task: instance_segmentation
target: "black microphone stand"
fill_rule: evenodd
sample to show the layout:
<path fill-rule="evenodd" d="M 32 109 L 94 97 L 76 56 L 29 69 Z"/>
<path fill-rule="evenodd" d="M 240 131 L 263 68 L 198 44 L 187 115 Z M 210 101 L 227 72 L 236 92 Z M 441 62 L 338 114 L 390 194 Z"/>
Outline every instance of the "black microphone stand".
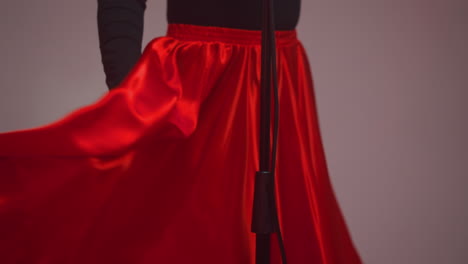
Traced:
<path fill-rule="evenodd" d="M 286 264 L 286 259 L 284 247 L 278 221 L 275 197 L 274 177 L 276 154 L 279 112 L 278 95 L 278 84 L 276 70 L 276 62 L 275 27 L 273 13 L 273 0 L 263 0 L 262 7 L 262 49 L 260 112 L 260 149 L 259 153 L 260 167 L 255 176 L 254 199 L 253 203 L 252 232 L 256 233 L 256 264 L 270 264 L 270 239 L 272 233 L 277 233 L 283 264 Z M 270 104 L 271 99 L 270 92 L 273 83 L 275 94 L 275 126 L 273 144 L 273 151 L 270 156 L 270 115 L 271 111 Z"/>

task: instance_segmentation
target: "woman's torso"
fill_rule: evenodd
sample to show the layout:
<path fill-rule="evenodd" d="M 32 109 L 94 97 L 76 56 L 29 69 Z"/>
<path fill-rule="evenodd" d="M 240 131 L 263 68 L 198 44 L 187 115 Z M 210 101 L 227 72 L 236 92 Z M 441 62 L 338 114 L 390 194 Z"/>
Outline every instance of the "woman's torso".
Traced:
<path fill-rule="evenodd" d="M 262 4 L 263 0 L 167 0 L 167 19 L 168 23 L 177 23 L 225 27 L 247 29 L 260 30 L 262 23 Z M 276 26 L 276 30 L 290 30 L 295 28 L 298 22 L 300 10 L 300 0 L 273 0 L 274 12 L 274 17 Z"/>

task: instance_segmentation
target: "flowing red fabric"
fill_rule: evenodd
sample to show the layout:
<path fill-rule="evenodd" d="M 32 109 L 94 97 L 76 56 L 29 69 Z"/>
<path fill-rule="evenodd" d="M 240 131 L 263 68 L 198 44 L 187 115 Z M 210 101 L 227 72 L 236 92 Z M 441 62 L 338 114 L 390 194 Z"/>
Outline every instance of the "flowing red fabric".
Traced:
<path fill-rule="evenodd" d="M 167 35 L 150 40 L 139 60 L 118 88 L 109 92 L 90 105 L 78 109 L 55 122 L 41 127 L 0 134 L 0 264 L 93 264 L 208 263 L 238 264 L 255 263 L 255 235 L 250 232 L 254 177 L 258 167 L 259 103 L 261 56 L 261 31 L 178 24 L 168 24 Z M 305 51 L 294 30 L 276 31 L 279 87 L 280 115 L 276 180 L 279 218 L 289 263 L 355 264 L 362 263 L 351 238 L 330 182 L 320 134 L 311 74 Z M 281 263 L 276 237 L 272 236 L 272 263 Z"/>

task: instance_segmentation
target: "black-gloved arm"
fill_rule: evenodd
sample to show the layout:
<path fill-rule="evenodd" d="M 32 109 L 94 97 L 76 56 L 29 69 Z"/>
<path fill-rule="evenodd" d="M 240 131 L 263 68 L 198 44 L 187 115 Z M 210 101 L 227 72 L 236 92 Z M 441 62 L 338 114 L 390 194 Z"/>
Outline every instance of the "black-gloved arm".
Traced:
<path fill-rule="evenodd" d="M 146 9 L 146 0 L 98 0 L 98 10 L 97 15 L 99 42 L 102 62 L 106 78 L 106 83 L 109 90 L 118 86 L 138 60 L 141 55 L 143 31 L 144 19 L 144 13 Z"/>

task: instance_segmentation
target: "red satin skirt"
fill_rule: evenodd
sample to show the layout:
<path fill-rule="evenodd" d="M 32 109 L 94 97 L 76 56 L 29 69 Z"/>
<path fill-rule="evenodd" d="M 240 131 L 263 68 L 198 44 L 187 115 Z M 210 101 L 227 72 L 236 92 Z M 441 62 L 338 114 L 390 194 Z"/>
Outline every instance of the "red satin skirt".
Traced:
<path fill-rule="evenodd" d="M 190 263 L 243 264 L 254 263 L 255 249 L 255 235 L 250 231 L 251 223 L 254 176 L 259 167 L 258 149 L 261 52 L 261 31 L 177 24 L 169 24 L 167 34 L 150 41 L 139 60 L 118 88 L 107 93 L 90 105 L 77 109 L 55 122 L 39 127 L 0 134 L 0 264 L 119 264 Z M 280 113 L 276 182 L 279 216 L 287 257 L 290 264 L 308 263 L 323 264 L 356 264 L 361 262 L 337 202 L 329 177 L 320 134 L 310 66 L 304 49 L 294 31 L 276 31 Z M 272 263 L 280 263 L 277 237 L 272 236 Z"/>

